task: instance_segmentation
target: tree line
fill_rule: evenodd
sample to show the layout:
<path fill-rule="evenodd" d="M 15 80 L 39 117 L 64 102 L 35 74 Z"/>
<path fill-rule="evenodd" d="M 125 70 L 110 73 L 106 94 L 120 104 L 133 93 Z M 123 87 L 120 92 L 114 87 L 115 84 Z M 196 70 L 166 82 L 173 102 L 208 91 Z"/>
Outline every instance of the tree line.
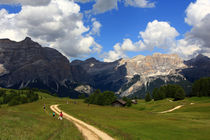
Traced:
<path fill-rule="evenodd" d="M 166 85 L 159 87 L 161 88 L 155 88 L 152 93 L 152 95 L 148 92 L 147 92 L 145 97 L 145 101 L 149 102 L 150 101 L 153 99 L 155 100 L 153 101 L 161 100 L 167 98 L 174 98 L 174 101 L 181 100 L 183 100 L 185 98 L 186 94 L 184 90 L 181 86 L 177 85 L 176 85 L 168 84 L 170 85 Z M 191 97 L 195 96 L 199 97 L 206 96 L 210 96 L 210 78 L 201 78 L 201 79 L 194 82 L 192 88 L 192 90 L 189 96 Z"/>
<path fill-rule="evenodd" d="M 199 80 L 195 81 L 192 87 L 192 91 L 190 96 L 196 96 L 200 97 L 205 96 L 210 96 L 210 77 L 206 78 L 202 78 Z"/>
<path fill-rule="evenodd" d="M 93 94 L 92 94 L 87 98 L 86 98 L 84 102 L 89 104 L 104 105 L 102 106 L 106 105 L 110 105 L 112 102 L 116 100 L 116 97 L 114 92 L 110 91 L 106 91 L 102 92 L 98 89 L 94 91 Z"/>
<path fill-rule="evenodd" d="M 154 101 L 161 100 L 167 98 L 174 98 L 174 101 L 181 100 L 183 100 L 185 97 L 185 93 L 184 89 L 180 86 L 179 85 L 175 85 L 169 84 L 170 85 L 166 85 L 159 87 L 161 88 L 155 88 L 152 93 L 152 97 L 149 92 L 147 93 L 145 97 L 145 101 L 151 101 L 153 97 Z"/>
<path fill-rule="evenodd" d="M 0 89 L 0 104 L 8 104 L 10 106 L 22 104 L 27 103 L 33 102 L 38 100 L 39 98 L 38 94 L 31 90 L 23 91 L 19 91 L 11 90 L 7 91 L 3 89 Z"/>

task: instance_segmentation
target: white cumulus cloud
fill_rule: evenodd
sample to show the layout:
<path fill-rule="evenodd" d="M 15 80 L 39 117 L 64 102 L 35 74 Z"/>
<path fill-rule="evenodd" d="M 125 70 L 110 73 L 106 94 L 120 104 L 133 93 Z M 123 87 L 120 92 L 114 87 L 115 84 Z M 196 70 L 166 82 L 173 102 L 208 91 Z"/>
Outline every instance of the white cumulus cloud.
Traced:
<path fill-rule="evenodd" d="M 190 3 L 190 4 L 186 10 L 186 15 L 185 22 L 192 26 L 192 30 L 185 34 L 185 38 L 181 40 L 178 41 L 177 46 L 176 48 L 172 49 L 172 52 L 177 52 L 181 56 L 186 59 L 188 59 L 200 53 L 205 54 L 210 54 L 210 39 L 209 41 L 210 35 L 210 0 L 197 0 L 193 3 Z"/>
<path fill-rule="evenodd" d="M 190 4 L 186 10 L 186 16 L 185 21 L 190 25 L 198 25 L 204 17 L 210 13 L 210 0 L 198 0 L 194 3 L 190 3 Z"/>
<path fill-rule="evenodd" d="M 201 53 L 205 55 L 210 56 L 210 6 L 210 0 L 197 0 L 193 3 L 190 3 L 186 10 L 186 15 L 185 22 L 192 26 L 192 29 L 186 33 L 183 39 L 176 40 L 176 38 L 179 34 L 174 27 L 173 27 L 167 22 L 163 22 L 155 20 L 153 22 L 149 22 L 145 30 L 139 33 L 140 35 L 140 40 L 137 42 L 133 42 L 129 39 L 124 39 L 122 44 L 118 43 L 114 46 L 114 50 L 108 52 L 105 56 L 104 61 L 113 61 L 126 56 L 126 52 L 132 51 L 133 52 L 138 51 L 149 50 L 153 50 L 155 47 L 165 49 L 170 53 L 175 53 L 185 59 L 189 59 L 196 56 L 197 54 Z"/>
<path fill-rule="evenodd" d="M 172 28 L 168 22 L 159 21 L 155 20 L 153 22 L 149 22 L 147 25 L 146 30 L 143 32 L 139 32 L 141 38 L 142 39 L 136 42 L 132 42 L 129 38 L 125 39 L 124 40 L 122 44 L 118 43 L 114 46 L 114 50 L 108 52 L 105 56 L 104 61 L 112 61 L 116 60 L 120 58 L 126 57 L 126 52 L 133 52 L 147 50 L 152 50 L 155 48 L 153 47 L 168 49 L 169 47 L 173 47 L 176 45 L 176 41 L 175 39 L 179 34 L 173 26 Z"/>
<path fill-rule="evenodd" d="M 148 49 L 153 49 L 155 47 L 162 48 L 166 48 L 170 46 L 174 46 L 175 44 L 175 39 L 179 34 L 173 26 L 172 28 L 168 22 L 159 21 L 155 20 L 153 22 L 149 22 L 145 31 L 144 32 L 140 32 L 141 37 L 143 38 L 144 44 Z"/>
<path fill-rule="evenodd" d="M 200 47 L 199 43 L 191 43 L 191 41 L 189 41 L 186 39 L 182 39 L 177 41 L 177 46 L 175 47 L 171 47 L 170 49 L 170 53 L 180 54 L 178 55 L 184 59 L 188 59 L 193 57 L 199 53 L 197 52 L 201 50 Z"/>
<path fill-rule="evenodd" d="M 37 41 L 43 45 L 55 48 L 60 51 L 66 56 L 71 57 L 78 57 L 85 56 L 93 52 L 99 52 L 102 47 L 95 42 L 94 38 L 90 35 L 90 31 L 89 27 L 85 27 L 83 21 L 83 16 L 80 12 L 80 6 L 72 1 L 66 0 L 53 0 L 47 5 L 36 6 L 28 5 L 22 5 L 22 9 L 20 13 L 14 14 L 8 14 L 5 9 L 0 10 L 0 28 L 1 26 L 0 34 L 0 38 L 9 38 L 13 40 L 19 41 L 23 39 L 27 36 L 31 36 L 33 40 Z M 94 26 L 96 33 L 99 33 L 99 28 Z"/>
<path fill-rule="evenodd" d="M 100 29 L 102 25 L 101 24 L 101 23 L 94 18 L 92 18 L 91 22 L 92 20 L 92 28 L 90 34 L 93 35 L 100 35 Z"/>

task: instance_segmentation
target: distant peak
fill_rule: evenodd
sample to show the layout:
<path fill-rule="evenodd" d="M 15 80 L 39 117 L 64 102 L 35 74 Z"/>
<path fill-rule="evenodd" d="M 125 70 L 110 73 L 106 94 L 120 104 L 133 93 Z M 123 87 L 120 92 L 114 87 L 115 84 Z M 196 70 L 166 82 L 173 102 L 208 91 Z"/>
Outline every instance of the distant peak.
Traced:
<path fill-rule="evenodd" d="M 207 57 L 202 54 L 199 54 L 195 57 L 198 58 L 200 58 Z"/>
<path fill-rule="evenodd" d="M 93 57 L 87 59 L 84 61 L 89 62 L 98 62 L 98 60 L 97 60 Z"/>
<path fill-rule="evenodd" d="M 26 37 L 23 41 L 31 41 L 31 38 L 30 37 Z"/>

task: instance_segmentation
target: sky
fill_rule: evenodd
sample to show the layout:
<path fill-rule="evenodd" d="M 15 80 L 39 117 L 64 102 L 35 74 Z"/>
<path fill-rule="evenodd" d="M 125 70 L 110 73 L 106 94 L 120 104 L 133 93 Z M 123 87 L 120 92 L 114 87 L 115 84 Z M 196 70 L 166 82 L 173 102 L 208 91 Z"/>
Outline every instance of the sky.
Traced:
<path fill-rule="evenodd" d="M 210 0 L 35 0 L 0 0 L 0 38 L 8 38 L 12 40 L 19 41 L 23 40 L 26 36 L 30 37 L 35 41 L 46 47 L 55 48 L 71 60 L 78 59 L 84 60 L 90 57 L 94 57 L 102 61 L 111 62 L 123 58 L 131 58 L 137 55 L 151 55 L 155 53 L 177 54 L 184 59 L 190 59 L 201 53 L 210 57 Z"/>

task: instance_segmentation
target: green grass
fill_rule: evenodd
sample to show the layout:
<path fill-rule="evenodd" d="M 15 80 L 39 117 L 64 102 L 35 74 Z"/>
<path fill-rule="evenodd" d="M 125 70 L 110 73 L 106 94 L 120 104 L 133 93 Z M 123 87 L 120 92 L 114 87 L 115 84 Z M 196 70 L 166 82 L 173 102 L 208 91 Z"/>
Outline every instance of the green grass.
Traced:
<path fill-rule="evenodd" d="M 210 131 L 210 98 L 205 97 L 197 98 L 199 97 L 189 98 L 182 101 L 170 102 L 169 99 L 158 101 L 145 102 L 144 100 L 138 100 L 138 104 L 128 108 L 118 108 L 107 106 L 88 105 L 82 102 L 83 100 L 71 100 L 67 98 L 57 98 L 41 92 L 37 92 L 42 99 L 32 103 L 9 107 L 6 105 L 1 105 L 0 110 L 0 140 L 12 140 L 16 139 L 21 140 L 78 140 L 83 139 L 82 135 L 72 123 L 66 120 L 60 121 L 56 118 L 53 118 L 49 107 L 53 104 L 60 104 L 60 108 L 71 115 L 88 123 L 93 125 L 106 132 L 113 137 L 119 140 L 193 140 L 208 140 L 210 136 L 209 129 Z M 170 113 L 162 114 L 156 112 L 158 112 L 170 109 L 179 105 L 184 105 L 183 107 Z M 46 111 L 44 111 L 43 107 L 44 103 L 46 106 Z M 78 102 L 74 105 L 74 101 Z M 66 103 L 68 99 L 69 104 Z M 189 103 L 196 103 L 192 105 Z"/>
<path fill-rule="evenodd" d="M 83 103 L 83 100 L 77 100 L 77 104 L 64 104 L 60 106 L 63 110 L 76 117 L 88 123 L 93 125 L 106 132 L 115 138 L 121 140 L 166 140 L 164 139 L 175 140 L 181 139 L 188 140 L 208 140 L 210 137 L 209 129 L 210 131 L 210 98 L 203 97 L 201 98 L 188 98 L 182 101 L 173 102 L 169 102 L 168 99 L 160 101 L 146 103 L 145 101 L 139 100 L 137 105 L 133 105 L 132 107 L 128 108 L 117 108 L 109 106 L 102 106 L 92 105 L 88 106 L 87 104 Z M 167 110 L 172 108 L 180 104 L 185 105 L 180 109 L 170 113 L 162 114 L 156 113 L 158 112 Z M 191 102 L 196 104 L 190 105 Z"/>
<path fill-rule="evenodd" d="M 63 121 L 59 121 L 57 118 L 58 116 L 55 118 L 52 117 L 52 112 L 51 112 L 49 107 L 51 104 L 62 103 L 66 99 L 59 99 L 43 93 L 39 93 L 40 96 L 43 96 L 43 99 L 36 102 L 9 107 L 7 105 L 3 105 L 0 109 L 0 140 L 55 140 L 79 140 L 83 139 L 82 135 L 80 133 L 74 125 L 70 122 L 64 119 Z M 46 110 L 45 112 L 42 105 L 46 104 Z"/>

